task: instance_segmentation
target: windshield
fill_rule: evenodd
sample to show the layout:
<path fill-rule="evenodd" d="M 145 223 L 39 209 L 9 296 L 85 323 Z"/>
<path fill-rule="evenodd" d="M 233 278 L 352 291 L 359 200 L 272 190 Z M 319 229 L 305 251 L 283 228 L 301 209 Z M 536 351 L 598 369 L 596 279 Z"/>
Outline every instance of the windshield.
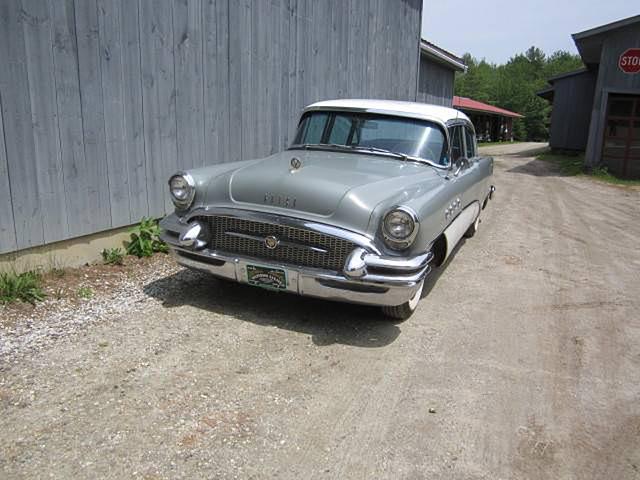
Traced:
<path fill-rule="evenodd" d="M 423 120 L 379 114 L 352 112 L 313 111 L 304 114 L 299 125 L 292 148 L 307 145 L 325 145 L 374 151 L 400 154 L 427 160 L 436 164 L 446 166 L 449 162 L 445 137 L 443 131 L 434 123 Z"/>

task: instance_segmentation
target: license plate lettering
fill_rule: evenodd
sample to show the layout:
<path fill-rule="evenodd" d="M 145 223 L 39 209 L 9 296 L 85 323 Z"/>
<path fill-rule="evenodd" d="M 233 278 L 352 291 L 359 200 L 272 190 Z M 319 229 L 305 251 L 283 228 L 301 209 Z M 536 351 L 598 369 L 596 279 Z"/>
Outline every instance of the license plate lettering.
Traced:
<path fill-rule="evenodd" d="M 249 284 L 269 289 L 279 290 L 283 290 L 287 288 L 287 278 L 286 271 L 282 269 L 252 265 L 247 265 L 247 280 Z"/>

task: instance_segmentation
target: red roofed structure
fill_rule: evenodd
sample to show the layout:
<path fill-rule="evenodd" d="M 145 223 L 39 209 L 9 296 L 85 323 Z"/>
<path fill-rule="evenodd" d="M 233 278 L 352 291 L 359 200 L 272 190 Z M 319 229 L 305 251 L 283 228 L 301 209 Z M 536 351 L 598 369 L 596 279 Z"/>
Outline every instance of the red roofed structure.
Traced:
<path fill-rule="evenodd" d="M 513 141 L 513 118 L 524 118 L 521 114 L 465 97 L 453 96 L 453 107 L 464 112 L 471 120 L 474 125 L 476 131 L 476 135 L 479 141 Z"/>

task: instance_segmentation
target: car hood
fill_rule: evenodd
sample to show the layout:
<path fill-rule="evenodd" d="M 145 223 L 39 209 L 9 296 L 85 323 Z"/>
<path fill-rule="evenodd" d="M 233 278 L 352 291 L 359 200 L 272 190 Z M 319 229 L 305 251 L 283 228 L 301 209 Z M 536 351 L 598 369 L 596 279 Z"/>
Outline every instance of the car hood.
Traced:
<path fill-rule="evenodd" d="M 261 160 L 248 162 L 224 176 L 213 180 L 210 189 L 219 193 L 223 191 L 221 182 L 227 183 L 228 201 L 236 207 L 259 210 L 281 210 L 284 215 L 298 216 L 332 223 L 349 229 L 363 232 L 367 231 L 372 213 L 377 205 L 384 201 L 397 204 L 409 199 L 418 192 L 424 194 L 425 189 L 436 188 L 442 177 L 430 166 L 377 155 L 307 150 L 288 150 Z M 300 163 L 299 168 L 292 168 L 292 161 L 295 157 Z"/>

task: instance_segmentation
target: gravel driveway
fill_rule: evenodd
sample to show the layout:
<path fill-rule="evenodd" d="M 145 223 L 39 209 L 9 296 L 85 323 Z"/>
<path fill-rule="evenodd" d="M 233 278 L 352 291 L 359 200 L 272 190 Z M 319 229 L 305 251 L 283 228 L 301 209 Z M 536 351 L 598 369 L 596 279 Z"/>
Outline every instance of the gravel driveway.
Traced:
<path fill-rule="evenodd" d="M 138 292 L 121 308 L 86 310 L 91 319 L 65 336 L 63 321 L 55 338 L 32 350 L 13 348 L 0 359 L 0 478 L 312 478 L 549 479 L 600 478 L 610 480 L 640 477 L 640 191 L 557 174 L 549 164 L 529 157 L 534 144 L 499 146 L 495 175 L 496 197 L 484 214 L 478 235 L 463 244 L 445 268 L 435 273 L 416 314 L 403 324 L 385 321 L 376 309 L 318 301 L 220 282 L 179 268 L 137 284 Z M 10 341 L 5 331 L 0 341 Z"/>

